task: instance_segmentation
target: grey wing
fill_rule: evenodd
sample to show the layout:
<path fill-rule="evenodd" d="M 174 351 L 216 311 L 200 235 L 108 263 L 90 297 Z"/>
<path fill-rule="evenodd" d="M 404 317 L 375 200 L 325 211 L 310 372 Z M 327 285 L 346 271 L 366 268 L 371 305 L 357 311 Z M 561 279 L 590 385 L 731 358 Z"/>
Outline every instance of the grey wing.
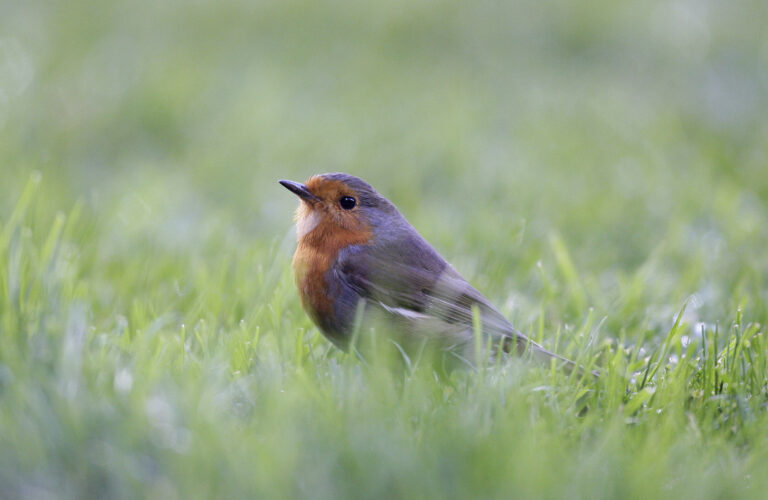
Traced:
<path fill-rule="evenodd" d="M 568 372 L 576 367 L 575 362 L 551 352 L 522 334 L 478 291 L 474 288 L 425 241 L 417 235 L 388 244 L 382 242 L 374 247 L 359 245 L 348 247 L 341 252 L 333 269 L 334 279 L 348 294 L 366 302 L 366 312 L 373 311 L 400 330 L 407 339 L 431 341 L 444 348 L 459 351 L 464 360 L 474 360 L 474 310 L 480 312 L 481 328 L 484 336 L 490 339 L 494 348 L 500 347 L 504 351 L 518 354 L 529 353 L 541 360 L 556 359 L 564 363 Z"/>
<path fill-rule="evenodd" d="M 483 334 L 491 337 L 493 344 L 502 341 L 504 350 L 524 351 L 531 343 L 528 338 L 516 331 L 504 316 L 432 249 L 419 241 L 410 245 L 398 241 L 397 252 L 388 252 L 385 245 L 374 250 L 369 247 L 351 247 L 342 252 L 335 267 L 338 279 L 367 301 L 367 307 L 384 316 L 385 320 L 394 325 L 406 336 L 433 341 L 445 348 L 474 344 L 473 312 L 475 308 L 479 311 Z"/>

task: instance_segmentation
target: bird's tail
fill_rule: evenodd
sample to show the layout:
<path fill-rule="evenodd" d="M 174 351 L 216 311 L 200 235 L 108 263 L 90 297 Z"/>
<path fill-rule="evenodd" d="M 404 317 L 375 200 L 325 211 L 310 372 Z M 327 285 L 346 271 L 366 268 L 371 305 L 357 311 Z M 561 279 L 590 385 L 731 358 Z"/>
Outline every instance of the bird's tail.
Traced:
<path fill-rule="evenodd" d="M 564 371 L 569 375 L 576 370 L 581 374 L 590 373 L 596 378 L 600 376 L 600 372 L 596 370 L 588 370 L 574 361 L 548 350 L 528 337 L 520 333 L 515 331 L 515 339 L 517 343 L 517 350 L 520 355 L 524 355 L 529 354 L 533 357 L 542 362 L 549 362 L 553 359 L 557 360 L 561 364 Z"/>

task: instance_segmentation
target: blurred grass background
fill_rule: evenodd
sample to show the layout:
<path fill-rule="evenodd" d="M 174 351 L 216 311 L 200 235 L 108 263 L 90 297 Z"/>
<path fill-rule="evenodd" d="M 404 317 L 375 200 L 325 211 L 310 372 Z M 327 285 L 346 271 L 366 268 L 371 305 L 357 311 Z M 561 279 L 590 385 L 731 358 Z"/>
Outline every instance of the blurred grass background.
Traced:
<path fill-rule="evenodd" d="M 522 2 L 80 1 L 0 2 L 0 275 L 4 284 L 0 312 L 0 496 L 10 498 L 411 497 L 716 497 L 732 493 L 759 498 L 766 485 L 766 353 L 755 350 L 738 371 L 716 356 L 726 332 L 753 335 L 753 347 L 762 346 L 768 289 L 768 7 L 762 1 Z M 339 170 L 362 176 L 393 201 L 430 242 L 520 327 L 565 353 L 598 352 L 609 375 L 597 382 L 567 380 L 560 374 L 513 366 L 438 382 L 428 373 L 397 374 L 362 370 L 357 362 L 331 349 L 300 309 L 290 274 L 293 199 L 275 181 Z M 644 356 L 660 351 L 671 338 L 679 351 L 646 388 L 620 379 L 622 371 L 642 373 Z M 700 356 L 679 362 L 689 344 L 701 349 Z M 687 300 L 682 327 L 672 326 Z"/>

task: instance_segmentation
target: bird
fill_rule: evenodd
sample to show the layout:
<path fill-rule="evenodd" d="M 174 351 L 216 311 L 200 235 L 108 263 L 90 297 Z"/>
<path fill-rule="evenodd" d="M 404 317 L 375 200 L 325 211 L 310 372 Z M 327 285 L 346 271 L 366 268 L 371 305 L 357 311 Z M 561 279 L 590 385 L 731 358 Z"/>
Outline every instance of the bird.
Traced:
<path fill-rule="evenodd" d="M 405 355 L 428 346 L 450 354 L 462 364 L 476 366 L 480 355 L 494 357 L 502 354 L 526 355 L 543 360 L 556 360 L 570 373 L 577 365 L 572 361 L 548 350 L 517 330 L 503 314 L 442 257 L 406 219 L 393 203 L 380 194 L 366 181 L 350 174 L 337 172 L 313 175 L 304 183 L 281 179 L 278 183 L 300 198 L 295 214 L 297 245 L 292 262 L 295 282 L 303 309 L 325 337 L 343 351 L 350 350 L 361 322 L 383 325 Z M 478 343 L 478 328 L 482 335 Z"/>

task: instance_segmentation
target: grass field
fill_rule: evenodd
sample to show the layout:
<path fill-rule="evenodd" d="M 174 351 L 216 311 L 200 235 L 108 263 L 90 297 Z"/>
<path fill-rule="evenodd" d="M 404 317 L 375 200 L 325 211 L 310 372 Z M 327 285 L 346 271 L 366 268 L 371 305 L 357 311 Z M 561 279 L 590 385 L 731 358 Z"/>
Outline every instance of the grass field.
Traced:
<path fill-rule="evenodd" d="M 560 1 L 484 2 L 107 1 L 0 2 L 0 498 L 409 498 L 765 498 L 768 480 L 768 41 L 766 2 L 564 2 Z M 602 368 L 597 381 L 518 361 L 439 378 L 426 363 L 402 371 L 383 362 L 366 365 L 331 347 L 301 310 L 291 273 L 293 196 L 275 182 L 340 170 L 364 177 L 390 199 L 437 249 L 523 331 L 560 353 Z"/>

